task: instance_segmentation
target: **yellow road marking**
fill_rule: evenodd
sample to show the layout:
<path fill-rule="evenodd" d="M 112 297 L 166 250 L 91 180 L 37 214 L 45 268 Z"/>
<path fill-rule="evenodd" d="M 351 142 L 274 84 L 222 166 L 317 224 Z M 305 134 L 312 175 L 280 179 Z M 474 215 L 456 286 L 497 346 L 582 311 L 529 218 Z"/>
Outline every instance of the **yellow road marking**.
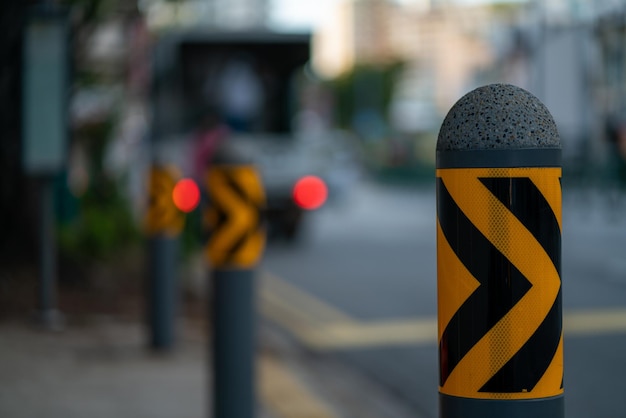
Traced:
<path fill-rule="evenodd" d="M 413 319 L 405 320 L 378 321 L 349 324 L 328 324 L 322 332 L 318 332 L 317 345 L 324 349 L 345 349 L 358 347 L 389 346 L 412 344 L 428 344 L 436 342 L 437 332 L 437 324 L 436 319 L 427 319 L 423 320 Z"/>
<path fill-rule="evenodd" d="M 261 399 L 275 416 L 279 418 L 333 418 L 337 417 L 334 411 L 323 401 L 308 389 L 305 383 L 275 358 L 263 356 L 259 362 Z"/>
<path fill-rule="evenodd" d="M 275 294 L 277 297 L 282 298 L 289 304 L 295 314 L 305 314 L 310 320 L 321 323 L 336 322 L 354 322 L 354 319 L 347 314 L 337 309 L 282 279 L 264 270 L 261 275 L 261 281 L 262 285 L 261 290 L 263 294 Z"/>
<path fill-rule="evenodd" d="M 329 344 L 324 328 L 327 324 L 340 325 L 347 325 L 353 323 L 353 319 L 346 314 L 279 278 L 267 272 L 262 272 L 260 279 L 261 312 L 267 317 L 287 329 L 306 345 L 315 348 L 322 349 Z"/>
<path fill-rule="evenodd" d="M 290 284 L 268 273 L 264 273 L 261 280 L 260 295 L 260 305 L 262 314 L 287 330 L 308 347 L 320 350 L 329 350 L 374 347 L 437 344 L 437 317 L 396 319 L 379 321 L 359 321 Z M 600 335 L 626 333 L 626 308 L 610 308 L 608 309 L 592 309 L 572 311 L 564 314 L 564 337 L 583 337 L 593 335 Z"/>
<path fill-rule="evenodd" d="M 566 336 L 584 336 L 606 334 L 626 332 L 626 309 L 619 308 L 613 309 L 591 310 L 584 310 L 572 312 L 564 315 L 564 332 Z"/>

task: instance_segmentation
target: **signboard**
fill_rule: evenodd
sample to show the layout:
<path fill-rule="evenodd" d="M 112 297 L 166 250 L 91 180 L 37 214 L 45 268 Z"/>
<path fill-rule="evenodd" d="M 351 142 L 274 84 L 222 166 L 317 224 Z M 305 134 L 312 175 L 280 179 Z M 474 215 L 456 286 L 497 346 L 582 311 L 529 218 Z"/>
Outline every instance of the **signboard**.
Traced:
<path fill-rule="evenodd" d="M 47 14 L 33 13 L 26 27 L 24 43 L 24 67 L 22 91 L 23 95 L 23 167 L 28 174 L 52 174 L 64 167 L 66 158 L 68 90 L 68 27 L 64 13 L 55 12 Z"/>

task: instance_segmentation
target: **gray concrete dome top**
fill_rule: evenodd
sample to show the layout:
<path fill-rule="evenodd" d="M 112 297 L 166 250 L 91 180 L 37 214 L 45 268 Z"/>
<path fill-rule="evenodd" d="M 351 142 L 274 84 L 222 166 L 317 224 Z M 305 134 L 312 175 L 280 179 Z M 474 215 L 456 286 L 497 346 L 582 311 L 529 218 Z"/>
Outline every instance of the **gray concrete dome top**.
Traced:
<path fill-rule="evenodd" d="M 509 84 L 490 84 L 471 91 L 457 101 L 447 114 L 440 129 L 437 142 L 437 151 L 539 148 L 560 148 L 561 144 L 556 125 L 549 111 L 543 103 L 528 91 Z"/>

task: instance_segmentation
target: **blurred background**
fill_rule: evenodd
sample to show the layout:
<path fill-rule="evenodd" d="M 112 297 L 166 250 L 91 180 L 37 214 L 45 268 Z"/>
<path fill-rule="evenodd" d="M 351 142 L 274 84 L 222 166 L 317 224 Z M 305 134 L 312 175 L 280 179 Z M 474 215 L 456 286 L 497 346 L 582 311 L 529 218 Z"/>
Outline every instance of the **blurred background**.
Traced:
<path fill-rule="evenodd" d="M 217 149 L 223 146 L 258 166 L 266 192 L 267 247 L 257 274 L 259 415 L 272 417 L 437 416 L 436 269 L 434 169 L 437 134 L 447 111 L 462 95 L 486 83 L 512 83 L 535 94 L 553 114 L 562 140 L 564 210 L 563 256 L 566 416 L 626 417 L 621 376 L 626 370 L 626 304 L 626 6 L 624 0 L 501 0 L 62 0 L 1 3 L 0 133 L 0 417 L 37 416 L 43 411 L 52 416 L 203 416 L 211 393 L 205 356 L 212 348 L 206 337 L 211 325 L 210 263 L 205 260 L 207 229 L 201 208 L 189 211 L 178 234 L 174 286 L 176 338 L 169 357 L 148 355 L 151 237 L 146 228 L 151 167 L 155 164 L 176 166 L 179 177 L 192 177 L 203 190 L 203 173 Z M 33 138 L 47 136 L 29 116 L 36 105 L 59 110 L 59 146 L 51 150 Z M 323 180 L 325 201 L 315 209 L 293 196 L 296 182 L 309 174 Z M 42 333 L 34 320 L 44 297 L 61 316 L 53 322 L 60 333 Z M 44 36 L 32 28 L 44 21 L 63 29 Z M 61 95 L 46 88 L 58 70 Z M 53 168 L 36 164 L 54 154 Z M 42 292 L 42 274 L 51 288 Z"/>

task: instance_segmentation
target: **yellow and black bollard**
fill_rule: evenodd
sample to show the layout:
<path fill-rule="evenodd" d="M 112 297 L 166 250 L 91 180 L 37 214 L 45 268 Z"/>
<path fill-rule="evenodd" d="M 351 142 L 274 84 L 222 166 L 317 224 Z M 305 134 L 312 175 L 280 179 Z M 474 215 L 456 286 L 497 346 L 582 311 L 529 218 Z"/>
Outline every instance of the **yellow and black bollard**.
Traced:
<path fill-rule="evenodd" d="M 440 130 L 437 145 L 437 234 L 439 379 L 440 417 L 445 418 L 512 417 L 563 418 L 563 354 L 561 266 L 561 146 L 556 126 L 548 110 L 538 99 L 526 91 L 511 85 L 495 84 L 476 89 L 459 100 L 448 113 Z"/>
<path fill-rule="evenodd" d="M 210 236 L 204 252 L 211 266 L 212 299 L 210 315 L 213 319 L 212 335 L 213 409 L 212 417 L 219 418 L 251 418 L 255 416 L 255 323 L 256 319 L 254 289 L 255 268 L 261 257 L 265 244 L 265 233 L 262 223 L 262 210 L 265 204 L 265 194 L 258 171 L 254 166 L 248 164 L 228 163 L 215 163 L 208 171 L 205 178 L 205 185 L 208 191 L 209 205 L 204 213 L 204 222 L 210 230 Z"/>
<path fill-rule="evenodd" d="M 180 175 L 179 171 L 171 166 L 162 166 L 156 165 L 151 168 L 148 185 L 149 189 L 149 196 L 144 227 L 148 237 L 147 316 L 150 348 L 165 350 L 173 348 L 175 341 L 175 325 L 179 302 L 179 284 L 177 274 L 179 236 L 183 228 L 185 220 L 184 213 L 177 208 L 172 197 L 173 192 Z"/>

